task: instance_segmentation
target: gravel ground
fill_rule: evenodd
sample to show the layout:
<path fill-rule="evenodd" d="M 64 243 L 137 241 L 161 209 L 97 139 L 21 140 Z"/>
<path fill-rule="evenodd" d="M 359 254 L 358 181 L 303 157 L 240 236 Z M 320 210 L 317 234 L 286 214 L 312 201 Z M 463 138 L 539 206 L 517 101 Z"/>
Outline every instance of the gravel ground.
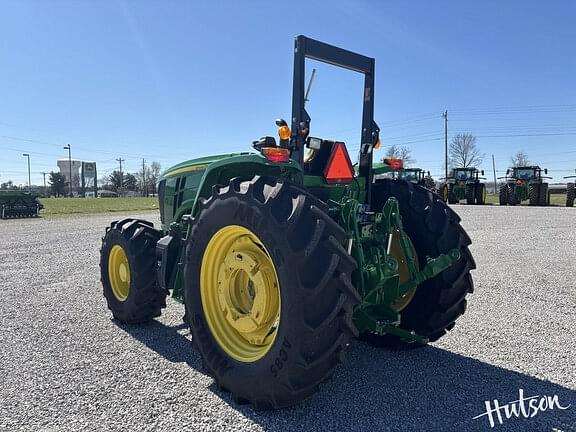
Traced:
<path fill-rule="evenodd" d="M 256 412 L 245 406 L 236 406 L 227 394 L 219 393 L 212 380 L 201 372 L 199 356 L 190 348 L 188 331 L 181 325 L 183 306 L 171 301 L 160 319 L 144 326 L 122 326 L 112 321 L 102 296 L 99 282 L 98 251 L 104 227 L 115 217 L 111 215 L 44 220 L 0 220 L 0 237 L 4 241 L 0 253 L 0 431 L 186 431 L 190 430 L 287 431 L 354 430 L 389 431 L 456 431 L 491 430 L 486 417 L 472 419 L 485 411 L 485 400 L 499 399 L 501 405 L 518 399 L 519 389 L 524 389 L 526 396 L 558 395 L 560 403 L 571 408 L 541 412 L 534 417 L 506 420 L 492 430 L 545 431 L 576 430 L 576 232 L 576 210 L 567 208 L 456 207 L 473 242 L 472 249 L 478 268 L 474 273 L 476 289 L 466 313 L 451 333 L 430 347 L 400 353 L 371 347 L 354 341 L 343 366 L 316 396 L 294 408 L 273 412 Z M 155 213 L 142 216 L 157 222 Z"/>

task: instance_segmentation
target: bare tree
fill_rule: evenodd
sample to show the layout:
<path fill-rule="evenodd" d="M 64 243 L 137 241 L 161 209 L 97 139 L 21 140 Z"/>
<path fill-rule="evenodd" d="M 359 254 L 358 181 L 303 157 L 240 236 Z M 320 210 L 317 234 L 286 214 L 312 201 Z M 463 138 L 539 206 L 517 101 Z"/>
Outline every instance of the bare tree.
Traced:
<path fill-rule="evenodd" d="M 449 147 L 449 153 L 450 165 L 453 167 L 473 167 L 481 164 L 485 155 L 480 152 L 477 145 L 477 141 L 476 137 L 469 133 L 459 133 L 453 137 Z"/>
<path fill-rule="evenodd" d="M 414 163 L 416 161 L 412 157 L 410 149 L 404 146 L 401 146 L 394 144 L 387 148 L 386 152 L 385 157 L 396 158 L 403 160 L 404 166 L 408 166 Z"/>
<path fill-rule="evenodd" d="M 148 191 L 151 192 L 155 192 L 158 180 L 161 170 L 161 166 L 159 162 L 153 161 L 155 162 L 152 162 L 149 169 L 148 178 Z"/>
<path fill-rule="evenodd" d="M 514 167 L 523 166 L 527 166 L 531 163 L 530 162 L 527 155 L 524 151 L 520 150 L 515 154 L 511 157 L 512 166 Z"/>

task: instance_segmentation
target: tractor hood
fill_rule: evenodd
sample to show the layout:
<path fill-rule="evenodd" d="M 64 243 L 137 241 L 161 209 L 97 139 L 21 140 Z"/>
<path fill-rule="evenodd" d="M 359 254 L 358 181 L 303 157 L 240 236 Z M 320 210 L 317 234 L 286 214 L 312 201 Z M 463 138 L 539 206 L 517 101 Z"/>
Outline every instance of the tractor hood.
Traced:
<path fill-rule="evenodd" d="M 221 160 L 237 156 L 244 156 L 252 153 L 247 152 L 242 152 L 238 153 L 221 154 L 192 159 L 178 164 L 171 167 L 162 173 L 160 180 L 187 172 L 205 171 L 208 166 L 213 163 Z"/>

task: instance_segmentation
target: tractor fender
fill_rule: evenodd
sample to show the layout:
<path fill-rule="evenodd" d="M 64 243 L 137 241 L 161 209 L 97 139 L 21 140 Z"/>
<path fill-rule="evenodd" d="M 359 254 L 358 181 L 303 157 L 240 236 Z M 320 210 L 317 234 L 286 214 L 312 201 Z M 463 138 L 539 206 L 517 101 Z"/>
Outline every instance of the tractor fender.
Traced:
<path fill-rule="evenodd" d="M 252 153 L 248 154 L 244 154 L 221 159 L 212 163 L 207 166 L 198 186 L 198 192 L 191 213 L 194 217 L 198 213 L 200 199 L 206 199 L 210 197 L 212 193 L 212 189 L 215 185 L 219 185 L 223 186 L 228 185 L 229 181 L 234 178 L 240 178 L 244 180 L 249 180 L 258 175 L 263 176 L 271 176 L 293 181 L 302 173 L 302 168 L 297 162 L 291 159 L 287 162 L 277 163 L 269 161 L 260 154 Z"/>

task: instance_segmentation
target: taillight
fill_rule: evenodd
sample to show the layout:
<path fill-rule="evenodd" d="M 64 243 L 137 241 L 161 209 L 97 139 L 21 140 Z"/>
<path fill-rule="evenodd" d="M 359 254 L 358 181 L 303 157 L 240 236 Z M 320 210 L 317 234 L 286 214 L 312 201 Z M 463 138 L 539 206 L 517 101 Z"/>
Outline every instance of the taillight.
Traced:
<path fill-rule="evenodd" d="M 329 161 L 324 172 L 324 176 L 328 184 L 329 183 L 348 183 L 352 181 L 354 176 L 354 170 L 344 143 L 340 142 L 336 142 L 333 146 Z"/>
<path fill-rule="evenodd" d="M 290 157 L 290 153 L 289 149 L 280 147 L 262 147 L 261 152 L 265 158 L 271 162 L 276 163 L 288 162 Z"/>
<path fill-rule="evenodd" d="M 393 170 L 399 170 L 403 169 L 403 161 L 402 159 L 390 157 L 391 158 L 385 158 L 383 162 L 390 166 Z"/>

